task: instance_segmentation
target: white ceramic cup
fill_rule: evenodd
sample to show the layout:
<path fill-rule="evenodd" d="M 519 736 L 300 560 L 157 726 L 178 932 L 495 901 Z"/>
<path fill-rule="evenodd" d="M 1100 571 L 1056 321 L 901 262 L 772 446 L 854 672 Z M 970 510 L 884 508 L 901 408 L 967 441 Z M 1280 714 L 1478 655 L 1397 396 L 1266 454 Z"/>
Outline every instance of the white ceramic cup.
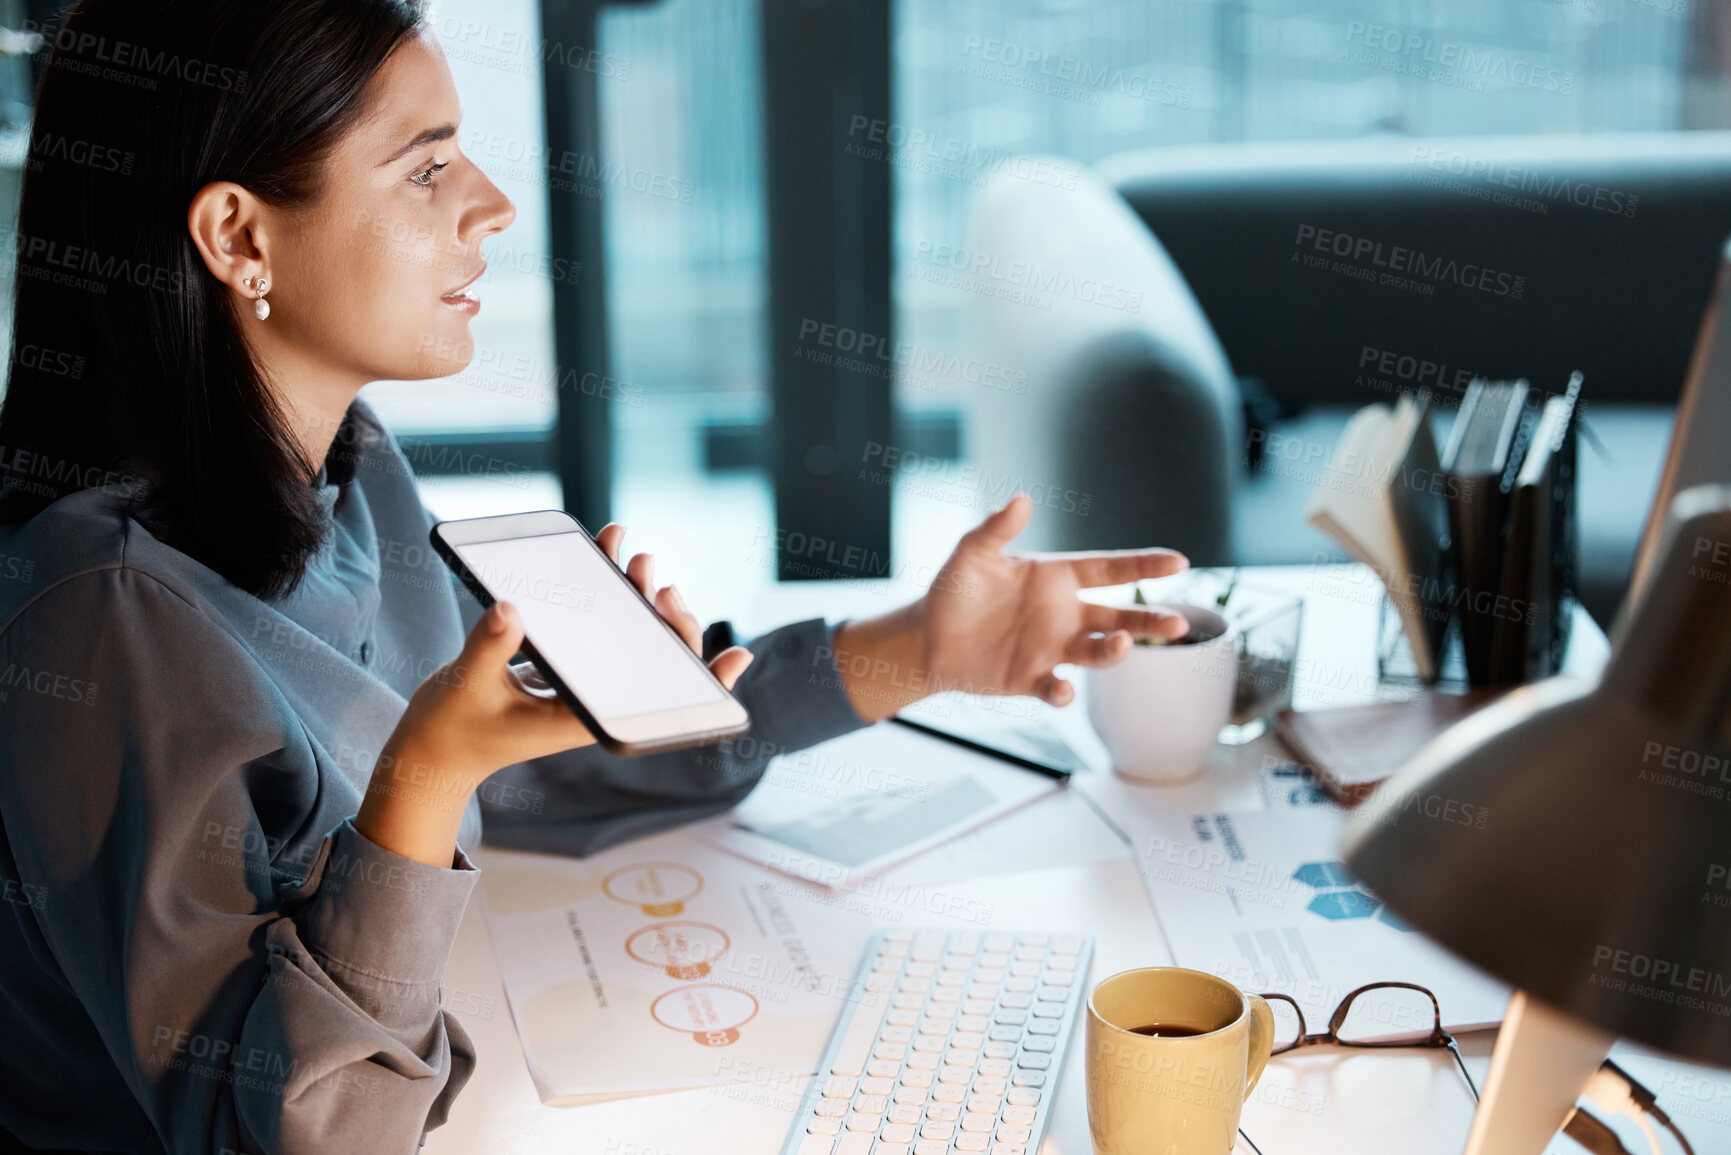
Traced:
<path fill-rule="evenodd" d="M 1125 659 L 1107 668 L 1086 667 L 1088 715 L 1112 758 L 1116 773 L 1135 781 L 1168 783 L 1186 780 L 1201 772 L 1208 753 L 1230 716 L 1237 664 L 1237 632 L 1232 623 L 1213 610 L 1181 603 L 1151 607 L 1182 613 L 1189 621 L 1193 642 L 1161 645 L 1134 644 Z"/>

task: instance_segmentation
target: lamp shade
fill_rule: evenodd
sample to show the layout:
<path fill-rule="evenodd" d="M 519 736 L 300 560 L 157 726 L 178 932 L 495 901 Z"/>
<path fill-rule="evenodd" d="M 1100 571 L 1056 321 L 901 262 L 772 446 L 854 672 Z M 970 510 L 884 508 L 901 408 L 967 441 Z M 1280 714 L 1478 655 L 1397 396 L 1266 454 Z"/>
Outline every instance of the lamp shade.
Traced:
<path fill-rule="evenodd" d="M 1598 682 L 1558 677 L 1519 688 L 1435 738 L 1358 808 L 1346 829 L 1344 855 L 1350 869 L 1409 924 L 1472 963 L 1542 1002 L 1610 1032 L 1683 1057 L 1731 1067 L 1731 497 L 1731 488 L 1709 486 L 1686 490 L 1673 501 L 1663 544 L 1639 602 L 1620 621 L 1610 660 Z"/>

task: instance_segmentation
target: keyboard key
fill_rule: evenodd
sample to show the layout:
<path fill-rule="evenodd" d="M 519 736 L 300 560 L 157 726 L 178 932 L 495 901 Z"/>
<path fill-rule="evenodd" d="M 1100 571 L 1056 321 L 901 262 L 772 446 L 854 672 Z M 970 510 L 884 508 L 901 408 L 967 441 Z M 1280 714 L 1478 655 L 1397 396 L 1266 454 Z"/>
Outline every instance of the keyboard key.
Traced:
<path fill-rule="evenodd" d="M 1022 1068 L 1017 1070 L 1012 1083 L 1017 1087 L 1034 1088 L 1042 1088 L 1048 1079 L 1045 1071 L 1031 1068 Z"/>
<path fill-rule="evenodd" d="M 1004 1008 L 997 1011 L 994 1018 L 997 1023 L 1014 1026 L 1020 1026 L 1028 1020 L 1028 1012 L 1024 1010 Z"/>
<path fill-rule="evenodd" d="M 875 1040 L 881 1023 L 889 1008 L 883 998 L 873 999 L 862 999 L 856 1006 L 830 1071 L 832 1075 L 852 1077 L 862 1074 L 867 1057 Z"/>
<path fill-rule="evenodd" d="M 970 1067 L 964 1066 L 945 1066 L 938 1075 L 939 1082 L 949 1084 L 966 1085 L 972 1080 L 972 1071 Z"/>
<path fill-rule="evenodd" d="M 890 1107 L 886 1114 L 886 1124 L 919 1124 L 923 1114 L 923 1105 L 911 1105 L 898 1102 Z M 910 1130 L 909 1139 L 904 1141 L 911 1141 L 912 1135 Z"/>
<path fill-rule="evenodd" d="M 847 1114 L 851 1105 L 851 1100 L 847 1098 L 825 1098 L 819 1099 L 814 1109 L 817 1115 L 839 1117 Z"/>
<path fill-rule="evenodd" d="M 970 1070 L 979 1062 L 980 1056 L 977 1048 L 953 1047 L 945 1053 L 943 1061 L 946 1066 L 964 1067 Z"/>
<path fill-rule="evenodd" d="M 909 1149 L 908 1144 L 894 1144 L 881 1142 L 873 1150 L 873 1155 L 908 1155 Z"/>
<path fill-rule="evenodd" d="M 1009 1059 L 988 1058 L 981 1061 L 979 1068 L 981 1074 L 993 1076 L 1008 1076 L 1011 1070 L 1012 1065 Z"/>
<path fill-rule="evenodd" d="M 1050 935 L 1043 933 L 1028 933 L 1021 936 L 1020 943 L 1025 946 L 1039 946 L 1044 947 L 1050 943 Z"/>
<path fill-rule="evenodd" d="M 842 1135 L 834 1155 L 870 1155 L 875 1138 L 875 1134 L 860 1133 L 851 1133 Z"/>
<path fill-rule="evenodd" d="M 892 1090 L 895 1082 L 891 1079 L 880 1077 L 866 1077 L 859 1081 L 859 1093 L 873 1095 L 888 1095 Z"/>
<path fill-rule="evenodd" d="M 906 1057 L 909 1048 L 906 1043 L 894 1042 L 879 1042 L 873 1050 L 873 1058 L 883 1060 L 900 1060 Z"/>
<path fill-rule="evenodd" d="M 896 1060 L 873 1059 L 866 1065 L 866 1073 L 875 1077 L 894 1078 L 900 1070 L 900 1062 Z"/>
<path fill-rule="evenodd" d="M 1037 961 L 1030 961 L 1026 962 L 1017 962 L 1010 967 L 1009 974 L 1014 977 L 1021 978 L 1037 978 L 1040 974 L 1043 966 Z"/>
<path fill-rule="evenodd" d="M 1051 1058 L 1050 1054 L 1024 1053 L 1017 1061 L 1018 1068 L 1044 1071 L 1051 1066 Z"/>
<path fill-rule="evenodd" d="M 976 1050 L 984 1044 L 985 1040 L 983 1034 L 978 1030 L 959 1029 L 962 1024 L 958 1023 L 958 1031 L 949 1039 L 953 1047 Z"/>
<path fill-rule="evenodd" d="M 965 1086 L 951 1085 L 939 1085 L 932 1093 L 933 1100 L 944 1103 L 959 1104 L 965 1100 L 967 1094 Z"/>
<path fill-rule="evenodd" d="M 990 1059 L 1008 1059 L 1013 1058 L 1017 1050 L 1017 1044 L 1013 1041 L 994 1041 L 986 1044 L 982 1052 L 983 1057 Z"/>
<path fill-rule="evenodd" d="M 1056 1042 L 1055 1038 L 1034 1036 L 1024 1039 L 1022 1044 L 1024 1052 L 1050 1053 L 1055 1050 Z"/>
<path fill-rule="evenodd" d="M 906 928 L 895 928 L 884 931 L 885 940 L 891 942 L 911 942 L 914 936 L 913 930 Z"/>
<path fill-rule="evenodd" d="M 955 987 L 940 987 L 931 993 L 930 998 L 933 1003 L 947 1003 L 952 1004 L 960 1002 L 962 998 L 962 991 Z"/>
<path fill-rule="evenodd" d="M 927 1106 L 925 1114 L 928 1119 L 941 1122 L 955 1122 L 961 1117 L 961 1107 L 959 1103 L 941 1102 L 933 1102 Z"/>
<path fill-rule="evenodd" d="M 1002 1102 L 1000 1097 L 975 1094 L 969 1098 L 966 1105 L 969 1112 L 995 1115 L 999 1112 Z"/>
<path fill-rule="evenodd" d="M 856 1132 L 869 1132 L 875 1134 L 883 1122 L 881 1114 L 864 1114 L 856 1112 L 848 1116 L 846 1125 L 849 1131 Z"/>
<path fill-rule="evenodd" d="M 1047 958 L 1046 965 L 1049 971 L 1073 971 L 1077 968 L 1078 960 L 1077 956 L 1069 956 L 1055 955 Z"/>
<path fill-rule="evenodd" d="M 955 1148 L 959 1151 L 970 1152 L 985 1152 L 989 1146 L 989 1139 L 986 1134 L 966 1133 L 958 1137 Z"/>
<path fill-rule="evenodd" d="M 900 1077 L 901 1086 L 908 1087 L 930 1088 L 934 1081 L 933 1071 L 928 1069 L 918 1069 L 911 1062 L 909 1068 L 904 1070 Z"/>
<path fill-rule="evenodd" d="M 887 1025 L 895 1027 L 911 1027 L 917 1024 L 920 1017 L 917 1011 L 912 1009 L 895 1009 L 890 1011 L 886 1019 Z"/>
<path fill-rule="evenodd" d="M 940 1063 L 938 1048 L 930 1050 L 918 1050 L 907 1058 L 907 1066 L 910 1070 L 930 1073 L 936 1070 Z"/>
<path fill-rule="evenodd" d="M 929 992 L 932 984 L 930 978 L 912 977 L 904 977 L 898 989 L 901 993 L 910 994 L 924 994 Z"/>
<path fill-rule="evenodd" d="M 966 955 L 973 955 L 978 951 L 980 943 L 980 933 L 973 931 L 959 931 L 951 934 L 949 942 L 949 949 L 954 953 Z"/>
<path fill-rule="evenodd" d="M 1031 1106 L 1008 1106 L 1003 1109 L 1001 1117 L 1003 1122 L 1009 1124 L 1031 1124 L 1034 1120 L 1037 1113 L 1035 1108 Z M 1012 1141 L 1026 1141 L 1027 1136 L 1025 1135 L 1020 1138 Z"/>
<path fill-rule="evenodd" d="M 1059 955 L 1076 955 L 1080 953 L 1084 940 L 1078 935 L 1061 936 L 1053 943 L 1052 948 L 1053 953 Z"/>
<path fill-rule="evenodd" d="M 841 1130 L 841 1119 L 832 1117 L 817 1117 L 808 1121 L 807 1130 L 810 1134 L 834 1136 Z"/>
<path fill-rule="evenodd" d="M 916 1138 L 916 1129 L 914 1125 L 899 1123 L 888 1123 L 883 1126 L 880 1132 L 880 1137 L 885 1143 L 896 1144 L 909 1144 Z M 1025 1132 L 1029 1129 L 1024 1127 L 1021 1131 Z M 880 1144 L 879 1153 L 883 1150 Z"/>
<path fill-rule="evenodd" d="M 985 950 L 993 952 L 1007 952 L 1013 949 L 1014 943 L 1014 936 L 1008 933 L 997 932 L 986 935 L 983 940 L 983 946 Z"/>
<path fill-rule="evenodd" d="M 1036 999 L 1045 1002 L 1062 1002 L 1068 999 L 1069 991 L 1065 986 L 1041 985 L 1036 992 Z"/>
<path fill-rule="evenodd" d="M 1005 1078 L 984 1076 L 975 1080 L 974 1087 L 976 1093 L 987 1095 L 1003 1095 L 1006 1083 Z"/>
<path fill-rule="evenodd" d="M 880 1041 L 890 1043 L 907 1043 L 912 1039 L 914 1032 L 912 1026 L 884 1026 L 880 1033 Z"/>
<path fill-rule="evenodd" d="M 1006 1097 L 1008 1103 L 1017 1106 L 1037 1106 L 1041 1097 L 1038 1090 L 1027 1087 L 1015 1087 L 1010 1090 Z"/>
<path fill-rule="evenodd" d="M 1011 993 L 1007 993 L 998 999 L 998 1005 L 1002 1008 L 1010 1010 L 1025 1009 L 1029 1008 L 1033 1001 L 1030 995 L 1024 992 L 1016 992 L 1012 989 Z"/>
<path fill-rule="evenodd" d="M 1026 1155 L 1026 1146 L 1018 1144 L 1008 1144 L 1000 1142 L 993 1144 L 988 1155 Z"/>
<path fill-rule="evenodd" d="M 949 1140 L 954 1136 L 956 1128 L 954 1123 L 929 1119 L 920 1129 L 920 1138 L 934 1140 Z"/>
<path fill-rule="evenodd" d="M 995 1115 L 975 1112 L 970 1112 L 963 1115 L 960 1125 L 964 1132 L 987 1133 L 992 1131 L 996 1124 Z"/>
<path fill-rule="evenodd" d="M 1061 1018 L 1065 1012 L 1065 1007 L 1062 1003 L 1042 1002 L 1034 1005 L 1030 1011 L 1033 1016 L 1039 1018 Z"/>
<path fill-rule="evenodd" d="M 1034 979 L 1012 977 L 1006 979 L 1003 985 L 1005 990 L 1012 994 L 1032 994 L 1038 985 Z"/>
<path fill-rule="evenodd" d="M 1072 985 L 1074 980 L 1074 971 L 1058 970 L 1048 970 L 1044 977 L 1044 982 L 1050 987 L 1066 988 Z"/>
<path fill-rule="evenodd" d="M 914 1155 L 948 1155 L 949 1145 L 947 1141 L 921 1140 L 914 1145 Z"/>
<path fill-rule="evenodd" d="M 1020 1025 L 1006 1024 L 1000 1024 L 991 1028 L 988 1037 L 994 1041 L 1013 1041 L 1019 1039 L 1023 1033 L 1023 1029 Z"/>
<path fill-rule="evenodd" d="M 858 1080 L 851 1077 L 832 1076 L 826 1081 L 822 1094 L 828 1098 L 850 1099 L 857 1089 Z"/>
<path fill-rule="evenodd" d="M 936 964 L 930 961 L 909 962 L 904 970 L 905 975 L 911 978 L 930 978 L 937 973 Z"/>
<path fill-rule="evenodd" d="M 1006 973 L 1006 966 L 1001 965 L 994 967 L 981 966 L 973 972 L 975 982 L 984 985 L 996 985 L 1002 982 Z"/>
<path fill-rule="evenodd" d="M 1027 1032 L 1031 1035 L 1054 1035 L 1059 1034 L 1062 1026 L 1061 1020 L 1046 1018 L 1040 1018 L 1027 1025 Z"/>
<path fill-rule="evenodd" d="M 903 993 L 895 996 L 892 1004 L 896 1009 L 917 1011 L 924 1005 L 925 1001 L 923 994 L 913 994 Z"/>
<path fill-rule="evenodd" d="M 1031 1138 L 1031 1128 L 1026 1125 L 1002 1125 L 997 1130 L 996 1137 L 1000 1142 L 1025 1143 Z"/>
<path fill-rule="evenodd" d="M 904 1086 L 896 1089 L 893 1096 L 896 1105 L 922 1108 L 931 1096 L 930 1088 Z"/>
<path fill-rule="evenodd" d="M 961 1014 L 965 1016 L 986 1017 L 992 1015 L 996 1005 L 994 999 L 988 998 L 975 999 L 971 998 L 964 1001 L 960 1007 Z"/>
<path fill-rule="evenodd" d="M 829 1136 L 821 1135 L 807 1135 L 798 1149 L 798 1155 L 831 1155 L 835 1147 L 835 1140 Z"/>
<path fill-rule="evenodd" d="M 910 949 L 910 956 L 914 959 L 924 961 L 933 961 L 941 956 L 946 936 L 942 931 L 925 931 L 917 934 Z"/>
<path fill-rule="evenodd" d="M 880 1115 L 884 1113 L 888 1106 L 888 1096 L 861 1096 L 855 1100 L 854 1105 L 856 1112 L 863 1114 Z"/>
<path fill-rule="evenodd" d="M 967 996 L 970 1001 L 990 1001 L 995 1000 L 998 994 L 998 988 L 994 985 L 977 984 L 968 988 Z"/>

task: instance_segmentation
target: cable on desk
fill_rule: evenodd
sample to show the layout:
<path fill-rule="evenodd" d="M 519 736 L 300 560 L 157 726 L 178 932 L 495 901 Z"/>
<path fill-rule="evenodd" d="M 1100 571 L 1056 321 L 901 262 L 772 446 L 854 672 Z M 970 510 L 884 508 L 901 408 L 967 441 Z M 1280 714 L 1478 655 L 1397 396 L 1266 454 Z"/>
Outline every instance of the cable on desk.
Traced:
<path fill-rule="evenodd" d="M 1242 1128 L 1239 1128 L 1238 1133 L 1241 1138 L 1248 1144 L 1255 1155 L 1263 1155 L 1258 1146 L 1249 1137 Z"/>

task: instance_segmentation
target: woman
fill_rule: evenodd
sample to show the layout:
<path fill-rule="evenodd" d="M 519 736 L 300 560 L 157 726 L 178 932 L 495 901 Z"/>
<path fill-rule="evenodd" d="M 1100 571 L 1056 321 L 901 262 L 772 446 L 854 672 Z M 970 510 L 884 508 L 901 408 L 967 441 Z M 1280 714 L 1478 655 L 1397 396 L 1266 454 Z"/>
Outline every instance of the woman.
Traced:
<path fill-rule="evenodd" d="M 748 740 L 630 760 L 608 756 L 563 705 L 529 694 L 509 666 L 523 633 L 508 604 L 479 615 L 423 551 L 429 523 L 400 450 L 355 396 L 368 380 L 440 377 L 463 369 L 484 240 L 512 222 L 512 204 L 454 144 L 461 109 L 440 51 L 407 0 L 80 0 L 51 38 L 22 206 L 11 384 L 0 413 L 0 822 L 0 997 L 12 1042 L 0 1055 L 0 1126 L 29 1147 L 98 1151 L 410 1151 L 444 1116 L 475 1061 L 468 1037 L 439 1006 L 439 980 L 476 874 L 459 846 L 486 835 L 506 845 L 578 853 L 733 805 L 751 789 L 768 757 L 870 724 L 940 685 L 1068 702 L 1056 663 L 1111 664 L 1140 636 L 1181 632 L 1173 617 L 1083 604 L 1077 588 L 1174 572 L 1184 559 L 1163 550 L 1026 558 L 1002 552 L 1031 513 L 1021 494 L 966 536 L 922 600 L 874 619 L 798 622 L 716 655 L 710 665 L 751 711 Z M 672 586 L 654 588 L 650 555 L 634 556 L 626 572 L 695 650 L 699 626 Z M 610 524 L 598 535 L 617 563 L 625 530 Z"/>

